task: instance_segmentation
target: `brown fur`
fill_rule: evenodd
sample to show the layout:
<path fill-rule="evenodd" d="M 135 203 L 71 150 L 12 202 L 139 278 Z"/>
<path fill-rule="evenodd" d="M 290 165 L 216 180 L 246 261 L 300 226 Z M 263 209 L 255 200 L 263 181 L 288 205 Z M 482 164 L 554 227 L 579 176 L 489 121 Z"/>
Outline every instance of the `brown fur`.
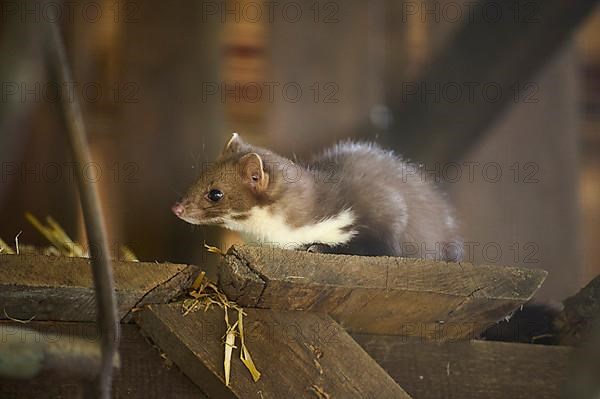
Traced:
<path fill-rule="evenodd" d="M 221 224 L 220 218 L 227 216 L 236 220 L 244 220 L 252 207 L 266 207 L 274 212 L 285 215 L 286 224 L 298 228 L 335 216 L 349 207 L 356 216 L 355 224 L 347 228 L 358 232 L 346 245 L 326 249 L 330 252 L 365 255 L 384 255 L 459 260 L 462 256 L 462 243 L 457 231 L 450 207 L 433 185 L 421 179 L 412 166 L 403 162 L 391 153 L 371 144 L 346 142 L 339 144 L 328 150 L 308 165 L 302 166 L 265 149 L 248 145 L 235 134 L 215 163 L 206 168 L 198 180 L 188 191 L 181 203 L 185 209 L 183 219 L 198 224 Z M 215 187 L 224 193 L 223 199 L 215 204 L 206 198 L 207 193 Z"/>

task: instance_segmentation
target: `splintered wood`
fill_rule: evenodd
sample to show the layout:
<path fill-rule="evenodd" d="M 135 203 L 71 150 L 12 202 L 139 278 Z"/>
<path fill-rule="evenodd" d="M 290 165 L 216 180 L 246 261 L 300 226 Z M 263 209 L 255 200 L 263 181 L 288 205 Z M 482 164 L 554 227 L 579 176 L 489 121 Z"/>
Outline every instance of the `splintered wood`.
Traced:
<path fill-rule="evenodd" d="M 385 257 L 365 257 L 310 253 L 265 247 L 233 246 L 223 258 L 219 276 L 219 285 L 229 298 L 244 307 L 315 311 L 327 313 L 350 332 L 427 337 L 438 340 L 476 337 L 480 332 L 531 299 L 548 274 L 541 270 L 441 262 L 413 259 Z"/>
<path fill-rule="evenodd" d="M 231 382 L 227 387 L 222 365 L 224 356 L 222 342 L 223 332 L 226 328 L 222 310 L 215 308 L 183 315 L 180 303 L 165 305 L 149 305 L 142 311 L 135 314 L 134 318 L 144 331 L 190 379 L 200 386 L 212 398 L 253 398 L 260 399 L 294 397 L 335 398 L 410 398 L 376 362 L 336 323 L 328 315 L 302 312 L 278 311 L 259 309 L 246 309 L 247 314 L 244 318 L 245 339 L 252 350 L 252 357 L 263 376 L 256 383 L 241 362 L 231 362 Z"/>

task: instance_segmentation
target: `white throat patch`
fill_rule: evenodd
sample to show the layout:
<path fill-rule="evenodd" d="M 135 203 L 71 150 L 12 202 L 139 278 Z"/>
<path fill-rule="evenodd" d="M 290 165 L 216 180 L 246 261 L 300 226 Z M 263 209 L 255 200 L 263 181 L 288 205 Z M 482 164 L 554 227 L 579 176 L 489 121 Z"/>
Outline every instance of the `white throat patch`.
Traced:
<path fill-rule="evenodd" d="M 351 209 L 346 209 L 334 216 L 300 227 L 294 227 L 287 224 L 283 215 L 272 212 L 266 208 L 254 207 L 249 212 L 249 217 L 243 220 L 234 220 L 230 217 L 223 217 L 225 227 L 230 229 L 248 234 L 259 243 L 289 249 L 297 248 L 303 245 L 319 243 L 331 246 L 341 245 L 348 242 L 358 232 L 347 229 L 355 222 L 355 216 Z"/>

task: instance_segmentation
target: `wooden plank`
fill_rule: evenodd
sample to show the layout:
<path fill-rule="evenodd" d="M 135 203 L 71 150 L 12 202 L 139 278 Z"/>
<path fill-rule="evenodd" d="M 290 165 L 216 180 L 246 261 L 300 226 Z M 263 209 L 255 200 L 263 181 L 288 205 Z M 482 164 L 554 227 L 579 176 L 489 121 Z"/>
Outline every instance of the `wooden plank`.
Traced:
<path fill-rule="evenodd" d="M 141 335 L 138 326 L 131 324 L 127 325 L 123 324 L 121 328 L 122 336 L 119 349 L 121 360 L 121 368 L 116 371 L 113 388 L 113 398 L 129 398 L 138 399 L 158 398 L 201 399 L 207 397 L 193 383 L 174 366 L 167 363 L 160 355 L 159 351 L 150 345 L 145 338 Z M 83 397 L 84 393 L 80 382 L 73 380 L 58 378 L 52 374 L 46 374 L 27 381 L 12 379 L 0 379 L 0 398 L 47 398 L 78 399 Z M 39 331 L 65 335 L 66 337 L 77 336 L 88 338 L 96 337 L 96 326 L 92 323 L 46 322 L 30 322 L 27 327 Z M 10 327 L 23 325 L 8 321 L 1 321 L 0 326 L 0 342 L 3 336 L 13 334 L 15 330 Z M 40 338 L 35 334 L 27 334 L 21 339 L 33 341 Z"/>
<path fill-rule="evenodd" d="M 575 349 L 567 347 L 485 341 L 457 341 L 440 343 L 412 338 L 389 336 L 379 336 L 355 334 L 354 338 L 409 394 L 418 399 L 437 398 L 454 398 L 458 399 L 479 398 L 499 399 L 559 398 L 564 383 L 567 379 L 571 357 Z"/>
<path fill-rule="evenodd" d="M 457 7 L 462 13 L 462 25 L 444 48 L 430 60 L 417 80 L 396 79 L 397 85 L 390 90 L 389 104 L 393 115 L 393 124 L 386 133 L 380 135 L 387 144 L 411 158 L 432 164 L 438 162 L 443 163 L 459 159 L 495 119 L 511 104 L 537 101 L 539 87 L 532 77 L 568 40 L 572 33 L 593 10 L 598 0 L 535 0 L 523 2 L 488 0 L 480 0 L 467 7 Z M 425 7 L 421 4 L 420 12 L 408 16 L 404 7 L 401 17 L 417 19 L 427 17 L 429 22 L 440 17 L 440 7 L 436 8 L 438 14 L 425 16 Z M 389 65 L 388 70 L 395 74 L 398 69 L 397 65 Z M 412 12 L 420 6 L 413 4 Z"/>
<path fill-rule="evenodd" d="M 255 383 L 239 359 L 239 349 L 234 349 L 232 361 L 230 387 L 225 387 L 223 369 L 224 353 L 223 338 L 226 328 L 222 309 L 214 308 L 206 312 L 200 311 L 183 316 L 180 303 L 166 305 L 150 305 L 141 312 L 135 313 L 135 319 L 142 329 L 188 377 L 198 384 L 210 397 L 227 398 L 255 398 L 259 399 L 297 397 L 324 398 L 405 398 L 409 397 L 360 347 L 344 330 L 327 315 L 303 312 L 278 311 L 259 309 L 247 309 L 244 319 L 245 342 L 257 367 L 262 374 L 260 380 Z"/>
<path fill-rule="evenodd" d="M 555 321 L 555 325 L 558 331 L 558 338 L 560 343 L 564 345 L 579 345 L 588 338 L 600 312 L 600 275 L 592 280 L 576 294 L 567 298 L 563 302 L 564 308 L 557 317 Z"/>
<path fill-rule="evenodd" d="M 545 279 L 546 271 L 489 266 L 475 266 L 465 263 L 452 263 L 389 257 L 365 257 L 311 253 L 262 247 L 232 246 L 223 260 L 219 278 L 219 285 L 229 298 L 246 307 L 316 311 L 327 313 L 349 331 L 367 333 L 415 336 L 443 339 L 473 337 L 530 299 Z"/>
<path fill-rule="evenodd" d="M 26 319 L 64 321 L 95 321 L 96 315 L 94 290 L 89 260 L 84 258 L 57 257 L 34 255 L 0 255 L 0 302 L 3 308 L 0 312 L 0 319 L 7 319 L 6 314 L 13 318 Z M 123 318 L 135 307 L 145 303 L 166 303 L 183 292 L 198 271 L 197 267 L 189 265 L 115 261 L 113 266 L 117 297 L 119 317 Z"/>

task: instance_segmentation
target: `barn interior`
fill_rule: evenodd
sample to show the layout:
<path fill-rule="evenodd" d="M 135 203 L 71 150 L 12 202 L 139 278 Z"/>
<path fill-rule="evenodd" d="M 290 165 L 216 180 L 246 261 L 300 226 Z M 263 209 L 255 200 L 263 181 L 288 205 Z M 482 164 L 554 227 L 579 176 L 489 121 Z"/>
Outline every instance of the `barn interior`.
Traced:
<path fill-rule="evenodd" d="M 600 392 L 597 380 L 600 331 L 594 324 L 600 305 L 600 115 L 600 11 L 593 0 L 463 1 L 442 0 L 296 1 L 230 0 L 218 1 L 0 0 L 0 94 L 0 292 L 0 397 L 285 397 L 363 397 L 464 398 L 541 397 L 592 398 Z M 245 247 L 243 236 L 219 227 L 195 227 L 176 218 L 170 209 L 206 166 L 216 159 L 234 131 L 248 141 L 300 162 L 328 145 L 347 139 L 374 142 L 421 166 L 421 177 L 439 186 L 455 210 L 466 249 L 459 266 L 408 259 L 400 263 L 369 259 L 340 260 L 334 256 Z M 43 371 L 15 373 L 26 357 L 13 340 L 34 351 L 34 342 L 75 342 L 64 337 L 83 337 L 93 355 L 86 357 L 74 349 L 55 362 L 45 346 Z M 240 308 L 247 312 L 247 344 L 261 379 L 236 359 L 243 343 L 234 348 L 231 382 L 222 367 L 229 343 L 222 308 L 229 309 L 232 325 Z M 26 214 L 46 224 L 49 215 L 94 261 L 40 254 L 52 243 Z M 184 318 L 179 306 L 191 292 L 201 296 L 212 283 L 228 300 L 209 312 L 196 311 Z M 120 328 L 120 366 L 112 371 L 113 354 L 105 351 L 119 336 L 105 331 L 117 317 Z M 102 322 L 102 297 L 117 311 L 112 320 Z M 381 269 L 398 271 L 400 279 L 379 284 Z M 102 267 L 109 267 L 108 294 L 99 294 Z M 337 337 L 311 336 L 315 326 Z M 311 283 L 297 286 L 288 277 L 301 276 Z M 286 371 L 293 353 L 301 360 Z"/>

